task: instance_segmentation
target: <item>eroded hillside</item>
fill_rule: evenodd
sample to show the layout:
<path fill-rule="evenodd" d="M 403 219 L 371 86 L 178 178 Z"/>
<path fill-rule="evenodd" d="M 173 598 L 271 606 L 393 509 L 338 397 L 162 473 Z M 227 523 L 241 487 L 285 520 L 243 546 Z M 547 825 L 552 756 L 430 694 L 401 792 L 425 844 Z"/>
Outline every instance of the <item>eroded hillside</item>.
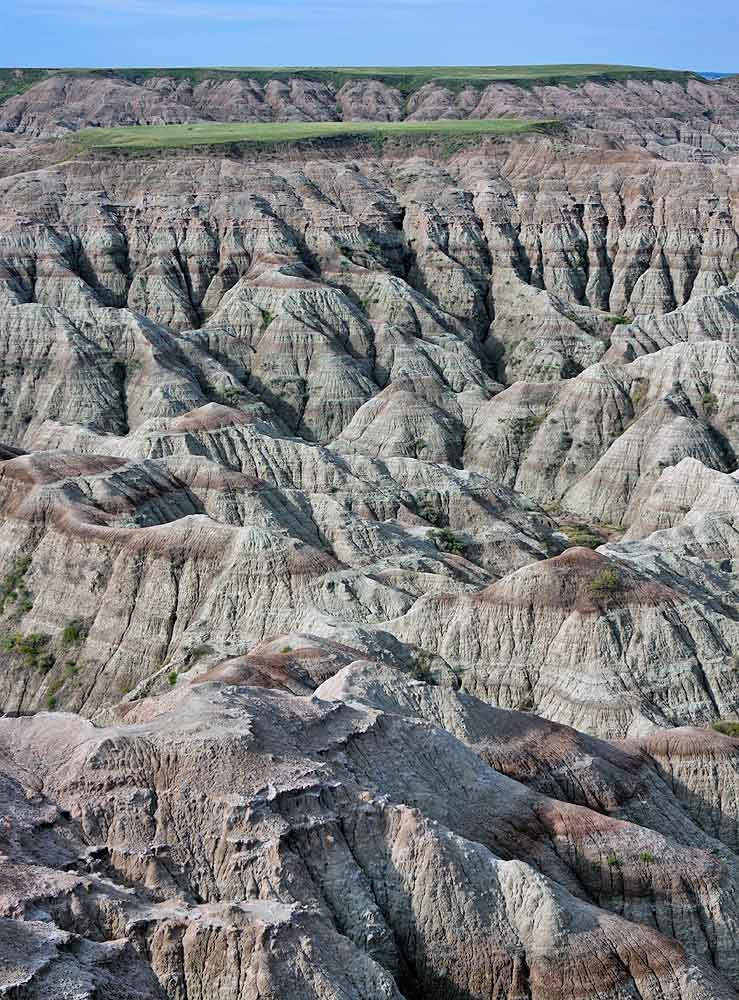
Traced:
<path fill-rule="evenodd" d="M 53 75 L 0 104 L 0 307 L 0 707 L 0 854 L 0 984 L 11 997 L 217 998 L 478 998 L 712 1000 L 737 996 L 739 742 L 711 729 L 739 713 L 737 562 L 739 558 L 739 283 L 738 94 L 735 81 L 652 79 L 448 90 L 429 81 L 408 97 L 379 80 L 278 82 L 132 80 Z M 56 134 L 85 126 L 197 120 L 490 117 L 514 111 L 563 120 L 561 132 L 447 143 L 438 138 L 250 149 L 238 147 L 117 153 L 74 147 Z"/>

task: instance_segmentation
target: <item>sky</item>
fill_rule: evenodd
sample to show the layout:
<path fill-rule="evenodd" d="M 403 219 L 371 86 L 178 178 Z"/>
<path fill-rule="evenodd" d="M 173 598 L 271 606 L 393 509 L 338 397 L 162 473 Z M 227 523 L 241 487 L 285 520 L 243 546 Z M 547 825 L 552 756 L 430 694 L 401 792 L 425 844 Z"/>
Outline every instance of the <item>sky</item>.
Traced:
<path fill-rule="evenodd" d="M 596 3 L 588 0 L 352 0 L 51 0 L 0 0 L 0 65 L 53 67 L 186 66 L 516 65 L 546 63 L 612 63 L 714 71 L 739 71 L 739 1 L 709 0 L 696 4 L 682 0 L 625 0 Z"/>

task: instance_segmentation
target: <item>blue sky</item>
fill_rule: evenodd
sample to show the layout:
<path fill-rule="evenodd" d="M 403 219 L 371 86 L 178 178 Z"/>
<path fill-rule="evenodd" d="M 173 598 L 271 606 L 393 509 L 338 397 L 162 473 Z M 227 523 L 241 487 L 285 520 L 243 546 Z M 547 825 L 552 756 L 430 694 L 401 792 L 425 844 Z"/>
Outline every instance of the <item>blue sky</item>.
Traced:
<path fill-rule="evenodd" d="M 739 1 L 709 0 L 695 5 L 679 0 L 626 0 L 599 4 L 587 0 L 353 0 L 63 0 L 1 0 L 0 66 L 27 66 L 478 65 L 566 62 L 609 62 L 722 71 L 739 71 Z"/>

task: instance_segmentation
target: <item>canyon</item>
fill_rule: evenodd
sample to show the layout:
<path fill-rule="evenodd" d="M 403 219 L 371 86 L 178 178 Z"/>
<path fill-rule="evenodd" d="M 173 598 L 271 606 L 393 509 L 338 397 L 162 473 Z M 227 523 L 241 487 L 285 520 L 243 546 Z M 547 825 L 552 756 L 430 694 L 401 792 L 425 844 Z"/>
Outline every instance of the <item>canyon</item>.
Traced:
<path fill-rule="evenodd" d="M 22 82 L 0 106 L 0 993 L 19 1000 L 110 997 L 114 1000 L 421 1000 L 724 1000 L 739 990 L 739 77 L 638 73 L 565 80 L 423 80 L 411 89 L 383 78 L 192 76 L 50 73 Z M 78 130 L 210 122 L 481 121 L 506 117 L 557 120 L 558 128 L 509 136 L 433 133 L 116 151 L 77 143 Z"/>

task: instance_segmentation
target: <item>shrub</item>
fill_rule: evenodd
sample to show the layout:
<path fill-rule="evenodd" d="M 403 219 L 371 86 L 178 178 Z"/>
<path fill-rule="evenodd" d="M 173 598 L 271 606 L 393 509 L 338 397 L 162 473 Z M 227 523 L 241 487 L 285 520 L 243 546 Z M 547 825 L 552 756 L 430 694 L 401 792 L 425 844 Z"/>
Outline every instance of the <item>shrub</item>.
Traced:
<path fill-rule="evenodd" d="M 187 662 L 194 662 L 213 651 L 211 646 L 207 644 L 201 644 L 188 651 L 187 656 Z"/>
<path fill-rule="evenodd" d="M 283 654 L 287 654 L 291 652 L 292 652 L 292 647 L 289 645 L 285 645 L 279 650 Z"/>
<path fill-rule="evenodd" d="M 11 602 L 17 602 L 17 610 L 22 613 L 32 608 L 32 602 L 30 594 L 24 584 L 24 577 L 31 564 L 31 557 L 20 557 L 14 561 L 10 569 L 0 581 L 0 613 L 4 610 L 6 603 Z"/>
<path fill-rule="evenodd" d="M 445 552 L 456 554 L 464 554 L 466 547 L 464 542 L 448 528 L 440 528 L 429 533 L 438 548 Z"/>
<path fill-rule="evenodd" d="M 617 572 L 611 568 L 607 567 L 600 571 L 591 581 L 590 588 L 593 593 L 598 594 L 613 593 L 621 589 L 621 580 Z"/>
<path fill-rule="evenodd" d="M 618 856 L 614 853 L 610 853 L 606 858 L 607 864 L 611 867 L 616 867 L 620 865 L 620 860 Z"/>
<path fill-rule="evenodd" d="M 543 415 L 538 416 L 533 414 L 525 417 L 516 418 L 511 421 L 511 429 L 514 436 L 520 439 L 527 440 L 533 436 L 536 431 L 541 425 L 545 419 Z"/>
<path fill-rule="evenodd" d="M 627 316 L 620 314 L 611 314 L 608 318 L 611 323 L 615 326 L 622 325 L 628 325 L 631 321 Z"/>
<path fill-rule="evenodd" d="M 632 403 L 635 409 L 639 408 L 645 400 L 648 392 L 648 381 L 645 379 L 637 379 L 632 389 L 631 394 Z"/>
<path fill-rule="evenodd" d="M 583 525 L 561 525 L 561 530 L 567 537 L 571 545 L 576 546 L 581 546 L 594 549 L 605 543 L 604 539 L 587 526 Z"/>
<path fill-rule="evenodd" d="M 640 852 L 639 858 L 643 863 L 648 864 L 652 864 L 656 859 L 653 853 L 648 850 Z"/>
<path fill-rule="evenodd" d="M 238 401 L 243 394 L 243 390 L 235 386 L 226 386 L 221 391 L 221 395 L 229 404 Z"/>
<path fill-rule="evenodd" d="M 68 621 L 63 630 L 61 635 L 62 645 L 66 647 L 80 643 L 86 639 L 88 634 L 88 628 L 85 623 L 78 619 L 73 619 Z"/>
<path fill-rule="evenodd" d="M 50 691 L 47 695 L 46 700 L 47 709 L 53 712 L 56 707 L 56 698 L 54 694 Z"/>
<path fill-rule="evenodd" d="M 701 400 L 704 412 L 707 417 L 715 416 L 718 411 L 718 400 L 714 393 L 710 392 L 705 392 L 703 395 Z"/>
<path fill-rule="evenodd" d="M 32 667 L 38 667 L 45 672 L 49 670 L 54 662 L 53 656 L 43 651 L 49 642 L 49 636 L 41 633 L 32 633 L 25 635 L 18 633 L 4 635 L 0 641 L 0 645 L 5 652 L 12 653 L 23 657 L 27 666 Z"/>
<path fill-rule="evenodd" d="M 410 671 L 415 678 L 429 684 L 433 684 L 434 682 L 431 670 L 431 657 L 429 653 L 423 650 L 417 650 L 410 659 L 409 665 Z"/>
<path fill-rule="evenodd" d="M 443 516 L 440 511 L 436 509 L 431 499 L 423 498 L 417 501 L 417 514 L 429 523 L 438 527 L 442 526 L 443 522 Z"/>
<path fill-rule="evenodd" d="M 739 738 L 739 721 L 725 720 L 721 720 L 714 723 L 712 726 L 714 730 L 724 735 L 734 738 Z"/>
<path fill-rule="evenodd" d="M 52 668 L 54 666 L 55 660 L 52 654 L 48 653 L 44 653 L 34 660 L 34 665 L 43 673 L 48 673 Z"/>
<path fill-rule="evenodd" d="M 178 676 L 177 671 L 173 670 L 168 673 L 167 677 L 167 681 L 170 686 L 175 686 L 177 682 L 177 678 Z"/>

